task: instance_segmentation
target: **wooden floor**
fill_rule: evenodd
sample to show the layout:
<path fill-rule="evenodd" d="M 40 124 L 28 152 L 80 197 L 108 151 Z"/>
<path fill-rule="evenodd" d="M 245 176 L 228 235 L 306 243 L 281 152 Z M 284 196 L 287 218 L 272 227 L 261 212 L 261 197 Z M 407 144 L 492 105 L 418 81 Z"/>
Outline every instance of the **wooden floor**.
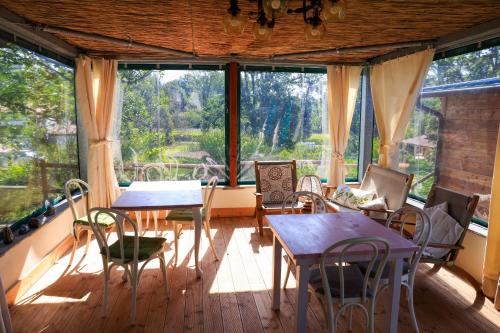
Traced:
<path fill-rule="evenodd" d="M 178 267 L 172 267 L 173 241 L 171 228 L 165 231 L 168 243 L 166 255 L 169 262 L 168 277 L 171 289 L 171 299 L 166 301 L 158 263 L 153 261 L 142 277 L 138 292 L 137 321 L 133 326 L 129 323 L 130 299 L 130 287 L 122 282 L 120 272 L 115 270 L 111 277 L 109 305 L 106 318 L 101 318 L 102 283 L 102 266 L 95 241 L 91 243 L 89 254 L 80 264 L 77 270 L 67 271 L 68 256 L 61 259 L 11 310 L 15 332 L 242 332 L 292 332 L 294 319 L 293 307 L 295 302 L 294 288 L 295 282 L 292 278 L 286 291 L 282 292 L 281 312 L 276 313 L 271 310 L 271 260 L 272 248 L 270 232 L 261 240 L 255 230 L 255 220 L 247 218 L 217 219 L 212 224 L 212 232 L 221 261 L 216 262 L 208 246 L 208 241 L 202 236 L 201 256 L 204 273 L 202 280 L 196 279 L 193 262 L 193 229 L 185 229 L 180 239 L 181 248 Z M 422 332 L 500 332 L 500 313 L 493 309 L 492 303 L 467 282 L 450 271 L 442 269 L 437 271 L 426 265 L 421 265 L 417 277 L 415 300 L 417 317 Z M 309 332 L 325 332 L 325 322 L 319 302 L 312 297 L 308 313 Z M 412 332 L 405 297 L 402 297 L 398 327 L 400 332 Z M 380 332 L 384 325 L 386 296 L 382 296 L 378 301 L 376 329 Z M 354 332 L 362 332 L 363 319 L 360 313 L 355 313 Z M 346 321 L 342 320 L 339 331 L 346 331 Z M 81 257 L 84 249 L 80 248 L 77 258 Z"/>

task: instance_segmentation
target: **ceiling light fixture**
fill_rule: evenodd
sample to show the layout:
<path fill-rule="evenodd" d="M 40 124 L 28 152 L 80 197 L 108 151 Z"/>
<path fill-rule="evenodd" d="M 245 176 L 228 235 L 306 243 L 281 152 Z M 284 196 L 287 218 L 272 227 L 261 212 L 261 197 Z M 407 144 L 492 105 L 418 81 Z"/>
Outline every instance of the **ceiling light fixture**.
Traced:
<path fill-rule="evenodd" d="M 257 40 L 264 41 L 269 39 L 273 31 L 275 23 L 274 14 L 272 14 L 272 19 L 268 20 L 265 13 L 263 5 L 263 0 L 258 0 L 258 10 L 257 19 L 253 26 L 254 35 Z"/>
<path fill-rule="evenodd" d="M 238 0 L 230 0 L 230 7 L 228 8 L 223 20 L 224 29 L 226 33 L 234 35 L 238 35 L 242 34 L 246 24 L 247 20 L 247 16 L 243 15 L 240 8 L 238 6 Z"/>

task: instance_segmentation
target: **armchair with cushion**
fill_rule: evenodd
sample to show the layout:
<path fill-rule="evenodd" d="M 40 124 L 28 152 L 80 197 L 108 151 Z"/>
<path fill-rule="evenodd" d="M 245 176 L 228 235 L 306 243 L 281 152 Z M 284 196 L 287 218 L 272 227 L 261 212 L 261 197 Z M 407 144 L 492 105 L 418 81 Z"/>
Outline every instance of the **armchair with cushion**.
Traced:
<path fill-rule="evenodd" d="M 375 198 L 384 198 L 387 208 L 371 208 L 360 206 L 359 210 L 376 220 L 381 220 L 384 224 L 389 214 L 390 214 L 402 207 L 405 203 L 413 180 L 413 174 L 407 174 L 391 169 L 381 167 L 377 165 L 370 164 L 367 169 L 359 188 L 360 190 L 374 193 Z M 335 211 L 352 211 L 353 209 L 347 208 L 330 201 L 328 204 L 331 209 Z"/>
<path fill-rule="evenodd" d="M 256 215 L 260 236 L 263 236 L 263 216 L 271 214 L 280 214 L 282 209 L 282 205 L 285 199 L 295 191 L 297 185 L 296 168 L 296 160 L 290 161 L 255 161 L 256 191 Z"/>
<path fill-rule="evenodd" d="M 437 237 L 437 227 L 433 232 L 433 236 L 427 246 L 427 250 L 422 257 L 421 262 L 432 263 L 439 265 L 453 266 L 459 251 L 463 248 L 462 244 L 479 200 L 479 198 L 476 194 L 471 196 L 450 190 L 434 184 L 430 191 L 425 205 L 424 210 L 428 211 L 434 209 L 430 207 L 447 206 L 447 214 L 453 218 L 460 225 L 459 229 L 458 240 L 453 244 L 438 243 L 433 240 Z M 431 217 L 431 224 L 433 221 L 433 216 L 429 213 Z M 433 250 L 441 249 L 444 251 L 431 251 Z M 433 254 L 440 253 L 437 255 Z"/>

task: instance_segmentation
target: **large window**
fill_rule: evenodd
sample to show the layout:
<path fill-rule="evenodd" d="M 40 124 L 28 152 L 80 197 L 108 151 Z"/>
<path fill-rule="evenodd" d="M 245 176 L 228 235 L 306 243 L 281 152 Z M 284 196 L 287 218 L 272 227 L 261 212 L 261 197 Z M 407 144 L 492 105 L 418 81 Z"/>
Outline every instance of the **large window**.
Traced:
<path fill-rule="evenodd" d="M 78 177 L 78 167 L 74 91 L 74 77 L 72 68 L 12 44 L 3 44 L 0 49 L 0 224 L 9 224 L 42 209 L 46 202 L 53 203 L 61 199 L 63 192 L 62 188 L 67 179 Z"/>
<path fill-rule="evenodd" d="M 407 173 L 415 173 L 415 178 L 409 194 L 425 200 L 433 183 L 464 193 L 480 195 L 480 200 L 475 216 L 486 223 L 489 217 L 489 204 L 498 130 L 500 121 L 500 47 L 494 47 L 487 49 L 438 60 L 432 63 L 423 88 L 411 117 L 405 136 L 399 147 L 399 169 Z M 378 158 L 378 137 L 374 136 L 374 163 Z"/>
<path fill-rule="evenodd" d="M 118 72 L 121 86 L 119 116 L 120 120 L 117 124 L 118 149 L 115 149 L 115 165 L 119 182 L 125 184 L 138 179 L 140 169 L 144 164 L 161 162 L 167 164 L 167 178 L 180 180 L 199 179 L 206 180 L 213 175 L 217 175 L 220 181 L 227 179 L 226 173 L 225 140 L 225 72 L 220 70 L 160 70 L 123 69 Z"/>
<path fill-rule="evenodd" d="M 255 178 L 253 160 L 290 160 L 294 158 L 297 162 L 298 176 L 306 174 L 315 174 L 326 180 L 329 160 L 331 153 L 328 131 L 327 93 L 326 85 L 327 79 L 326 73 L 285 72 L 253 71 L 249 70 L 240 72 L 241 85 L 240 92 L 240 165 L 238 179 L 240 183 L 253 182 Z M 345 154 L 348 177 L 357 179 L 359 143 L 360 104 L 358 100 L 352 126 L 348 149 Z"/>

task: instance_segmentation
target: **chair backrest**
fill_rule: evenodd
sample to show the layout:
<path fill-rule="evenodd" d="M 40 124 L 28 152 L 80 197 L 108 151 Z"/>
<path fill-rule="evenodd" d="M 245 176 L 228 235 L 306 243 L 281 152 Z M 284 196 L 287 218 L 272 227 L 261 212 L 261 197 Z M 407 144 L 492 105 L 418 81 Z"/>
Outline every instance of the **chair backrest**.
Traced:
<path fill-rule="evenodd" d="M 127 214 L 122 211 L 110 208 L 95 207 L 89 210 L 89 223 L 98 243 L 100 249 L 105 249 L 107 260 L 110 261 L 110 253 L 106 235 L 103 229 L 98 225 L 98 221 L 106 217 L 114 219 L 116 227 L 115 228 L 120 247 L 120 253 L 121 263 L 126 261 L 124 250 L 124 236 L 126 232 L 126 223 L 131 226 L 134 239 L 133 260 L 137 262 L 139 251 L 139 244 L 138 229 L 137 225 Z"/>
<path fill-rule="evenodd" d="M 64 188 L 65 195 L 73 215 L 74 221 L 88 215 L 89 210 L 93 207 L 93 199 L 92 192 L 89 185 L 82 180 L 78 179 L 70 179 L 65 183 Z M 82 208 L 80 212 L 73 197 L 73 194 L 77 191 L 80 193 L 82 202 Z"/>
<path fill-rule="evenodd" d="M 292 214 L 298 213 L 302 206 L 301 204 L 307 203 L 311 205 L 310 209 L 310 213 L 314 214 L 317 213 L 323 213 L 327 212 L 327 205 L 323 197 L 316 193 L 308 191 L 299 191 L 291 194 L 284 200 L 282 206 L 281 210 L 281 214 L 285 214 L 288 210 Z"/>
<path fill-rule="evenodd" d="M 211 177 L 207 184 L 205 188 L 204 195 L 204 202 L 203 206 L 206 212 L 206 220 L 210 222 L 211 212 L 211 208 L 216 188 L 218 182 L 218 178 L 216 176 L 212 176 L 214 177 Z"/>
<path fill-rule="evenodd" d="M 367 169 L 359 189 L 367 191 L 371 191 L 375 192 L 377 197 L 385 197 L 388 209 L 392 210 L 396 210 L 402 207 L 406 201 L 413 179 L 413 174 L 408 175 L 395 170 L 381 167 L 376 165 L 370 164 Z"/>
<path fill-rule="evenodd" d="M 413 241 L 417 244 L 419 248 L 413 255 L 408 262 L 410 267 L 409 274 L 409 278 L 412 282 L 415 276 L 418 264 L 430 239 L 432 232 L 432 226 L 428 214 L 421 209 L 414 207 L 406 206 L 399 209 L 390 215 L 387 220 L 385 226 L 393 230 L 397 230 L 401 236 L 404 236 L 405 228 L 405 224 L 409 222 L 413 223 L 413 219 L 422 225 L 418 229 L 418 233 L 414 235 Z"/>
<path fill-rule="evenodd" d="M 366 302 L 371 271 L 375 268 L 375 275 L 370 285 L 371 290 L 376 293 L 385 266 L 390 252 L 390 247 L 389 243 L 386 239 L 378 237 L 358 237 L 337 242 L 330 246 L 322 254 L 320 260 L 320 269 L 322 284 L 326 301 L 325 307 L 328 320 L 329 332 L 335 331 L 330 328 L 334 327 L 333 302 L 332 296 L 330 292 L 331 288 L 328 277 L 327 271 L 327 267 L 336 264 L 338 268 L 339 280 L 340 308 L 338 315 L 344 310 L 341 306 L 345 305 L 345 284 L 344 269 L 352 260 L 349 255 L 349 250 L 356 248 L 362 248 L 369 251 L 369 258 L 367 270 L 364 275 L 361 293 L 361 302 Z M 338 259 L 332 262 L 331 257 L 332 252 L 338 253 Z M 365 311 L 366 319 L 368 322 L 368 316 Z M 341 249 L 339 253 L 338 249 Z"/>
<path fill-rule="evenodd" d="M 318 176 L 314 175 L 305 175 L 301 177 L 300 177 L 297 183 L 296 191 L 307 191 L 316 193 L 319 195 L 324 195 L 321 180 Z"/>
<path fill-rule="evenodd" d="M 297 183 L 296 172 L 296 164 L 295 159 L 291 161 L 255 161 L 256 189 L 257 193 L 262 193 L 262 203 L 282 203 L 284 199 L 294 192 Z"/>
<path fill-rule="evenodd" d="M 464 229 L 456 244 L 457 246 L 462 244 L 474 213 L 479 201 L 479 195 L 471 195 L 471 196 L 438 186 L 437 184 L 433 184 L 426 201 L 425 208 L 434 206 L 447 201 L 448 210 L 448 214 L 456 220 Z M 447 256 L 448 260 L 452 261 L 456 259 L 458 253 L 458 249 L 451 249 Z"/>
<path fill-rule="evenodd" d="M 173 180 L 177 179 L 172 177 L 172 166 L 169 164 L 163 163 L 152 163 L 146 164 L 142 167 L 140 175 L 140 180 L 145 181 L 158 181 Z"/>

